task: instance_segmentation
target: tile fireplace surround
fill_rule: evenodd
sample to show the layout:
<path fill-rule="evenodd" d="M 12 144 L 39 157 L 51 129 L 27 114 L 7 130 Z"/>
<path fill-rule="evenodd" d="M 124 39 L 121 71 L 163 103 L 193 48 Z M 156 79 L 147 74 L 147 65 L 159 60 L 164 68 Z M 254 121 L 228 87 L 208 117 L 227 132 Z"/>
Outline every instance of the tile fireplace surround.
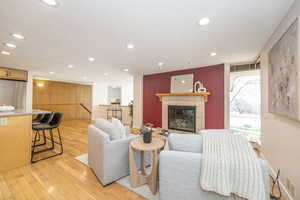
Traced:
<path fill-rule="evenodd" d="M 164 129 L 168 129 L 168 107 L 169 105 L 180 106 L 196 106 L 196 132 L 198 133 L 200 130 L 205 129 L 205 106 L 204 97 L 202 96 L 163 96 L 162 99 L 162 128 Z M 170 129 L 172 132 L 181 133 L 191 133 L 189 132 L 179 131 Z"/>

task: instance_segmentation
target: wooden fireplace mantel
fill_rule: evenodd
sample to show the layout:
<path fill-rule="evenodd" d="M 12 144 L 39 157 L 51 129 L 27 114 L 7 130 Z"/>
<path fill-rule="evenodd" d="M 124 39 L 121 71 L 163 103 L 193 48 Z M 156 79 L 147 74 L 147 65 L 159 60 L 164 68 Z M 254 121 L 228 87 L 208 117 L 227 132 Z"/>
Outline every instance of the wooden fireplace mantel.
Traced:
<path fill-rule="evenodd" d="M 204 98 L 204 102 L 207 102 L 208 101 L 208 97 L 210 94 L 210 92 L 203 92 L 195 93 L 191 92 L 189 93 L 157 93 L 156 96 L 157 96 L 161 99 L 159 100 L 162 101 L 162 97 L 167 96 L 203 96 Z"/>

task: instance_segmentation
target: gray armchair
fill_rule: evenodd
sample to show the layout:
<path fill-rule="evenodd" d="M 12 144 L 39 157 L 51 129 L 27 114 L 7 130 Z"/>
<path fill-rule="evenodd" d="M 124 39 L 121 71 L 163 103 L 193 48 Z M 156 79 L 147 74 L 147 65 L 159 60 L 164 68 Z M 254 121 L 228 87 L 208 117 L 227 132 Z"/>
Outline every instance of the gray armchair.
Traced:
<path fill-rule="evenodd" d="M 138 137 L 137 135 L 129 135 L 128 137 L 116 140 L 110 140 L 109 135 L 100 129 L 93 125 L 90 125 L 88 129 L 88 161 L 89 165 L 93 170 L 96 175 L 103 185 L 109 184 L 125 176 L 129 175 L 129 171 L 128 150 L 129 145 L 132 140 Z"/>
<path fill-rule="evenodd" d="M 159 173 L 160 179 L 159 177 L 160 199 L 163 200 L 172 200 L 176 199 L 185 200 L 230 200 L 234 198 L 221 196 L 215 193 L 205 191 L 201 189 L 200 182 L 201 166 L 202 140 L 202 136 L 198 135 L 183 135 L 171 134 L 168 139 L 170 151 L 162 151 L 160 154 Z M 269 193 L 269 168 L 266 162 L 262 160 L 260 160 L 261 165 L 264 177 L 266 195 L 270 194 Z"/>

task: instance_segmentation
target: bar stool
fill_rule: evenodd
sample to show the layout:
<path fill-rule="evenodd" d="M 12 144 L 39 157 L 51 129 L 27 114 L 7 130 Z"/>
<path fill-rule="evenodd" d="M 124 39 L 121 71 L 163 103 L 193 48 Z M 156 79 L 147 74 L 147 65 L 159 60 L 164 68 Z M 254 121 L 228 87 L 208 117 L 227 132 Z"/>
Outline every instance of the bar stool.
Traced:
<path fill-rule="evenodd" d="M 40 121 L 40 123 L 49 123 L 49 122 L 51 119 L 53 115 L 53 112 L 49 113 L 44 114 L 44 116 Z"/>
<path fill-rule="evenodd" d="M 34 131 L 35 131 L 35 135 L 32 147 L 31 158 L 31 162 L 33 163 L 50 158 L 56 156 L 63 154 L 63 146 L 59 127 L 62 120 L 63 114 L 64 113 L 57 112 L 55 113 L 54 113 L 52 118 L 50 122 L 48 123 L 44 123 L 37 125 L 32 126 Z M 50 151 L 55 149 L 55 144 L 58 144 L 60 147 L 60 152 L 54 154 L 37 160 L 34 160 L 34 156 L 43 152 Z M 40 131 L 43 131 L 44 140 L 44 144 L 36 144 L 37 140 L 37 136 L 38 136 Z M 46 148 L 36 151 L 35 152 L 36 147 L 46 145 L 46 141 L 47 139 L 51 141 L 51 147 Z M 57 129 L 58 137 L 59 141 L 58 142 L 54 140 L 53 131 L 55 129 Z M 46 131 L 49 131 L 50 137 L 46 137 Z"/>
<path fill-rule="evenodd" d="M 39 114 L 36 119 L 35 118 L 32 122 L 32 126 L 34 126 L 45 123 L 48 124 L 51 119 L 53 115 L 53 112 L 45 114 Z M 46 138 L 45 133 L 43 130 L 43 135 L 44 141 L 41 145 L 40 143 L 39 146 L 42 145 L 46 144 Z M 38 137 L 37 141 L 40 141 L 41 135 L 40 137 L 40 132 L 38 132 Z"/>
<path fill-rule="evenodd" d="M 32 120 L 32 124 L 35 125 L 42 123 L 40 121 L 44 118 L 44 114 L 38 114 L 36 118 Z"/>

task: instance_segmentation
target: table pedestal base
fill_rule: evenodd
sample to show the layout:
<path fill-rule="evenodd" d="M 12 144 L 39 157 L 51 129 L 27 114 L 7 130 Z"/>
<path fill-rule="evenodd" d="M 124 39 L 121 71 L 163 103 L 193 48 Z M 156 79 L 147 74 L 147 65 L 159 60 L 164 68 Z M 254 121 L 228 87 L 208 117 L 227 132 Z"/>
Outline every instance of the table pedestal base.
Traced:
<path fill-rule="evenodd" d="M 157 193 L 157 189 L 158 165 L 158 150 L 152 150 L 151 152 L 152 158 L 151 165 L 152 169 L 149 175 L 145 172 L 145 152 L 141 150 L 141 172 L 140 174 L 136 166 L 136 162 L 134 150 L 130 145 L 129 148 L 129 155 L 130 175 L 130 183 L 133 188 L 146 184 L 148 184 L 149 187 L 153 195 Z"/>

